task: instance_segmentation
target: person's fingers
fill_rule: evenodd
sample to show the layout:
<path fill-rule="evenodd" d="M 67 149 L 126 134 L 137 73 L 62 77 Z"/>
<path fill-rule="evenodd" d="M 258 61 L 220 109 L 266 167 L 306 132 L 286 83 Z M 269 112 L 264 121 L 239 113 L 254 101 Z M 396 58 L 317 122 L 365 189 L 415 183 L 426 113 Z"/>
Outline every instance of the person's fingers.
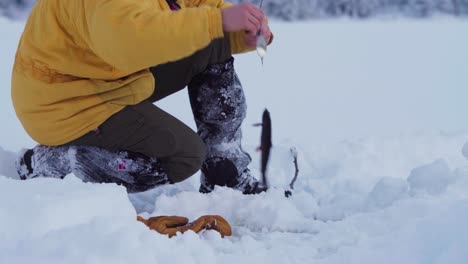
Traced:
<path fill-rule="evenodd" d="M 245 42 L 248 43 L 255 43 L 257 38 L 256 36 L 248 35 L 246 33 L 245 38 Z"/>
<path fill-rule="evenodd" d="M 258 24 L 261 24 L 263 20 L 263 11 L 259 10 L 256 6 L 252 5 L 248 5 L 246 9 L 245 10 L 245 15 L 249 17 L 249 18 L 252 17 L 257 21 L 258 21 Z"/>
<path fill-rule="evenodd" d="M 250 5 L 252 6 L 249 6 L 249 10 L 261 23 L 264 20 L 265 16 L 263 10 L 258 7 L 254 5 Z"/>
<path fill-rule="evenodd" d="M 257 47 L 256 46 L 257 37 L 256 36 L 252 37 L 246 35 L 245 39 L 245 43 L 246 47 L 251 48 Z"/>
<path fill-rule="evenodd" d="M 268 34 L 270 31 L 269 26 L 267 24 L 263 24 L 262 27 L 262 33 L 264 34 Z"/>
<path fill-rule="evenodd" d="M 247 17 L 249 18 L 248 19 L 249 23 L 253 25 L 255 30 L 253 31 L 257 32 L 261 27 L 261 23 L 252 15 L 251 15 Z"/>
<path fill-rule="evenodd" d="M 249 20 L 249 22 L 246 26 L 246 33 L 251 36 L 255 36 L 257 31 L 257 27 L 252 23 Z"/>
<path fill-rule="evenodd" d="M 270 36 L 271 38 L 271 32 L 268 25 L 263 25 L 262 28 L 262 34 L 267 42 L 269 42 Z"/>
<path fill-rule="evenodd" d="M 265 38 L 267 34 L 267 30 L 265 26 L 263 25 L 262 24 L 261 33 Z"/>
<path fill-rule="evenodd" d="M 256 24 L 257 30 L 261 28 L 263 21 L 264 20 L 260 19 L 256 16 L 252 14 L 250 14 L 249 19 L 250 21 L 254 22 L 255 26 Z"/>

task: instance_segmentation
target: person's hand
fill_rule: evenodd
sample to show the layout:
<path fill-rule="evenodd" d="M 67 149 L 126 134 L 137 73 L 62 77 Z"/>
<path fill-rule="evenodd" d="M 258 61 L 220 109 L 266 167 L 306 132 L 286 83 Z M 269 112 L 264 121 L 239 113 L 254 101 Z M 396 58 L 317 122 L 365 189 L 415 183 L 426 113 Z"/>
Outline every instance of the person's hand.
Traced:
<path fill-rule="evenodd" d="M 253 35 L 252 32 L 246 32 L 245 39 L 245 45 L 249 48 L 255 48 L 257 44 L 257 41 L 258 37 L 255 31 Z M 272 35 L 272 34 L 268 25 L 266 22 L 262 23 L 261 34 L 265 39 L 266 43 L 270 43 L 270 42 Z"/>
<path fill-rule="evenodd" d="M 188 223 L 188 219 L 186 217 L 174 216 L 164 216 L 152 217 L 148 219 L 145 219 L 140 216 L 137 216 L 137 220 L 143 223 L 151 229 L 156 231 L 162 234 L 166 234 L 170 237 L 175 236 L 178 232 L 185 233 L 188 229 L 198 233 L 204 230 L 215 230 L 219 232 L 222 237 L 227 236 L 231 236 L 232 234 L 231 228 L 229 224 L 223 217 L 215 215 L 207 215 L 199 218 L 192 223 Z"/>
<path fill-rule="evenodd" d="M 223 31 L 228 32 L 234 32 L 243 31 L 250 32 L 255 35 L 260 28 L 262 24 L 265 19 L 265 15 L 261 9 L 254 5 L 249 3 L 245 3 L 222 9 L 222 21 Z"/>

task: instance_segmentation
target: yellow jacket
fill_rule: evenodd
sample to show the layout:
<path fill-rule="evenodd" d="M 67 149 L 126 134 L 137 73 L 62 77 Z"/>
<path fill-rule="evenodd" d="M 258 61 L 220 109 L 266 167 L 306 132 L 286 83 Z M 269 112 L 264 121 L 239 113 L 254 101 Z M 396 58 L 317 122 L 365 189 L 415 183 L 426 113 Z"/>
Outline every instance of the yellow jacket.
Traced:
<path fill-rule="evenodd" d="M 224 36 L 220 9 L 231 4 L 220 0 L 179 0 L 178 4 L 183 8 L 178 11 L 172 11 L 165 0 L 38 0 L 29 17 L 18 47 L 12 77 L 12 98 L 16 113 L 25 129 L 32 138 L 41 144 L 54 146 L 64 144 L 77 138 L 96 128 L 112 115 L 128 105 L 134 105 L 148 98 L 155 90 L 155 82 L 149 67 L 184 58 L 205 47 L 213 40 Z M 231 46 L 234 54 L 246 51 L 242 32 L 230 33 Z"/>

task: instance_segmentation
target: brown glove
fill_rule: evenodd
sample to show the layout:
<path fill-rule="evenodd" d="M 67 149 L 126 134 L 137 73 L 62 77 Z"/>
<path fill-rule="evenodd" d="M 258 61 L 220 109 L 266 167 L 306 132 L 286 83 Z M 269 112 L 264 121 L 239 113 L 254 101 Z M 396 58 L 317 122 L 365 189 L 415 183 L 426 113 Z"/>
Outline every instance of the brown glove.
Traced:
<path fill-rule="evenodd" d="M 229 224 L 223 217 L 216 215 L 205 215 L 190 223 L 188 223 L 188 219 L 186 217 L 174 216 L 164 216 L 152 217 L 148 219 L 145 219 L 140 216 L 137 216 L 137 220 L 145 224 L 151 229 L 156 231 L 162 234 L 166 234 L 170 237 L 175 236 L 177 232 L 183 233 L 188 230 L 191 230 L 198 233 L 204 230 L 215 230 L 219 232 L 222 237 L 227 236 L 231 236 L 232 234 L 231 228 Z"/>

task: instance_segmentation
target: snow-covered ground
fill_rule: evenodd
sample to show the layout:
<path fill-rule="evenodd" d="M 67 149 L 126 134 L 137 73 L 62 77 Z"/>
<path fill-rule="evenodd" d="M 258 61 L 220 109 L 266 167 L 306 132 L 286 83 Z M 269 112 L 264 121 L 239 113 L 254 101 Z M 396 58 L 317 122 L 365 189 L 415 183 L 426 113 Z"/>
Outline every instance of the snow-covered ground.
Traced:
<path fill-rule="evenodd" d="M 263 69 L 255 53 L 236 57 L 236 65 L 248 99 L 249 113 L 243 130 L 248 150 L 254 154 L 260 131 L 250 125 L 259 121 L 264 107 L 270 109 L 273 121 L 273 154 L 268 177 L 275 188 L 264 194 L 249 197 L 223 187 L 208 195 L 198 194 L 198 174 L 183 183 L 129 196 L 123 188 L 114 185 L 84 184 L 70 174 L 65 180 L 43 179 L 18 182 L 13 165 L 16 150 L 34 145 L 16 119 L 10 100 L 10 73 L 15 50 L 23 24 L 0 19 L 0 118 L 2 125 L 0 132 L 0 263 L 310 263 L 451 263 L 468 263 L 468 159 L 468 123 L 466 119 L 468 112 L 468 33 L 468 22 L 451 20 L 413 21 L 404 20 L 363 22 L 335 21 L 287 24 L 272 23 L 276 43 L 270 47 Z M 233 225 L 233 237 L 222 239 L 212 230 L 199 235 L 190 232 L 171 239 L 151 231 L 135 220 L 136 213 L 144 215 L 182 215 L 193 219 L 204 214 L 221 214 Z M 181 92 L 157 104 L 194 127 L 186 93 Z M 299 149 L 300 173 L 293 196 L 286 200 L 283 191 L 295 173 L 289 151 L 291 145 Z M 253 155 L 252 170 L 258 171 L 259 155 Z"/>

